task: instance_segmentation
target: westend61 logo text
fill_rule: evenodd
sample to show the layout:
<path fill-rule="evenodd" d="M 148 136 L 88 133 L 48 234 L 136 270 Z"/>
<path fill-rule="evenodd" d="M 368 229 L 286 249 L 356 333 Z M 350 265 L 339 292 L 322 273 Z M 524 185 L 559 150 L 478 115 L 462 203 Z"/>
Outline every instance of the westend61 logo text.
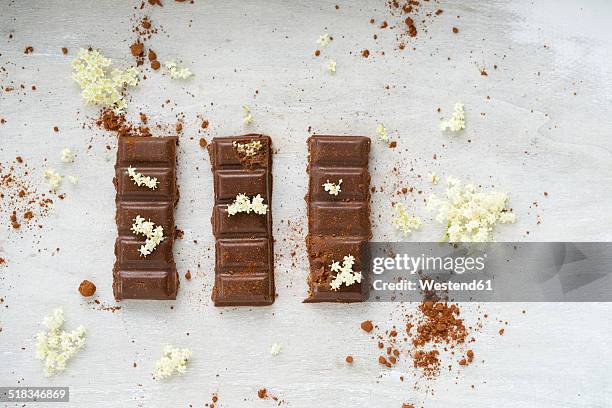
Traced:
<path fill-rule="evenodd" d="M 398 254 L 394 257 L 376 257 L 372 259 L 372 272 L 378 275 L 388 271 L 405 271 L 411 274 L 415 274 L 420 271 L 425 273 L 432 272 L 453 272 L 459 274 L 466 272 L 475 271 L 480 272 L 485 269 L 485 262 L 486 255 L 477 257 L 472 257 L 468 256 L 460 257 L 425 256 L 424 253 L 417 257 L 406 254 Z"/>

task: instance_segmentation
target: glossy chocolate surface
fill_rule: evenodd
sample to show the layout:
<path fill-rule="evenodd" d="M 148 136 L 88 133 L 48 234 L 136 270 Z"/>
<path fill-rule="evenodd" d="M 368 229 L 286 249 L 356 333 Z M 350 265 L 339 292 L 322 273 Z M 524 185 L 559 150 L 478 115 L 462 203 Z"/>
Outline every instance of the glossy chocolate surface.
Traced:
<path fill-rule="evenodd" d="M 258 135 L 246 135 L 242 136 L 214 138 L 208 148 L 210 156 L 214 180 L 215 203 L 211 219 L 214 235 L 216 239 L 215 280 L 212 296 L 215 306 L 259 306 L 272 304 L 275 298 L 274 275 L 274 260 L 272 226 L 272 173 L 271 140 L 268 136 Z M 268 214 L 242 213 L 228 216 L 227 208 L 235 199 L 238 194 L 245 194 L 251 198 L 259 193 L 268 207 Z M 241 153 L 233 146 L 233 142 L 244 144 L 254 141 L 260 141 L 262 146 L 254 156 L 248 157 Z"/>
<path fill-rule="evenodd" d="M 114 183 L 116 188 L 116 219 L 118 234 L 115 245 L 116 259 L 113 270 L 113 291 L 116 299 L 175 299 L 179 285 L 178 276 L 173 256 L 173 244 L 175 233 L 174 208 L 178 199 L 178 191 L 176 183 L 176 146 L 178 141 L 177 137 L 119 137 Z M 144 244 L 146 238 L 131 231 L 133 220 L 138 215 L 163 227 L 165 238 L 146 258 L 139 253 L 140 246 Z M 154 190 L 144 186 L 137 186 L 130 178 L 127 172 L 129 165 L 144 175 L 157 178 L 158 184 Z"/>
<path fill-rule="evenodd" d="M 356 302 L 363 301 L 367 293 L 367 277 L 364 275 L 362 282 L 349 286 L 343 285 L 336 291 L 331 288 L 330 284 L 335 275 L 330 269 L 331 262 L 337 261 L 341 263 L 344 257 L 350 255 L 355 257 L 354 272 L 361 271 L 361 258 L 365 243 L 371 239 L 370 206 L 370 177 L 368 169 L 368 160 L 370 148 L 370 139 L 362 136 L 328 136 L 316 135 L 308 138 L 309 158 L 308 170 L 309 176 L 309 190 L 306 198 L 308 210 L 308 221 L 309 231 L 306 240 L 310 269 L 308 280 L 309 295 L 305 302 Z M 327 182 L 338 183 L 339 179 L 343 179 L 339 195 L 332 195 L 324 190 L 323 184 Z"/>

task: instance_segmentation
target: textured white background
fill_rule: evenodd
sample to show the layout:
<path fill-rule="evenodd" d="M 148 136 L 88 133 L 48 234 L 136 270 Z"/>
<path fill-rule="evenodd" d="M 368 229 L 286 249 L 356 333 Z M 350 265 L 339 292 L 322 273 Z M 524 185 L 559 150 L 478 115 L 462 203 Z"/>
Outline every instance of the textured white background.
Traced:
<path fill-rule="evenodd" d="M 611 3 L 604 1 L 443 1 L 444 13 L 408 44 L 417 50 L 397 52 L 394 31 L 376 29 L 368 19 L 390 19 L 383 1 L 196 1 L 196 5 L 164 1 L 164 7 L 149 10 L 152 22 L 163 30 L 149 42 L 161 60 L 180 58 L 197 74 L 190 82 L 176 82 L 156 72 L 131 94 L 130 117 L 145 111 L 152 122 L 174 124 L 177 112 L 185 112 L 185 130 L 181 137 L 179 164 L 180 199 L 176 225 L 186 233 L 174 249 L 180 274 L 190 269 L 194 279 L 182 282 L 176 302 L 122 302 L 119 312 L 107 311 L 75 292 L 80 280 L 88 278 L 98 285 L 97 300 L 112 307 L 111 275 L 115 234 L 113 174 L 115 136 L 87 126 L 97 109 L 84 106 L 70 77 L 70 60 L 79 47 L 94 46 L 123 67 L 133 63 L 128 47 L 134 39 L 131 32 L 135 3 L 124 1 L 0 1 L 0 61 L 10 72 L 0 74 L 0 83 L 36 84 L 37 92 L 0 94 L 0 115 L 8 120 L 0 129 L 0 159 L 4 164 L 20 154 L 34 168 L 32 178 L 42 186 L 42 171 L 49 165 L 66 174 L 80 173 L 81 185 L 74 187 L 64 182 L 65 201 L 59 201 L 40 232 L 0 230 L 0 255 L 10 262 L 0 273 L 0 385 L 70 385 L 73 407 L 155 407 L 202 406 L 218 390 L 222 407 L 267 407 L 274 401 L 257 399 L 256 390 L 264 386 L 292 407 L 400 407 L 403 401 L 431 407 L 612 407 L 610 304 L 493 304 L 464 306 L 467 322 L 485 309 L 491 316 L 474 345 L 477 363 L 413 390 L 413 373 L 405 362 L 390 370 L 378 366 L 376 344 L 358 328 L 366 317 L 384 328 L 402 319 L 392 317 L 396 304 L 303 305 L 307 268 L 303 240 L 305 234 L 306 146 L 309 125 L 315 133 L 375 135 L 376 124 L 384 122 L 399 146 L 394 151 L 374 142 L 372 152 L 374 240 L 401 239 L 390 226 L 391 200 L 403 200 L 426 220 L 423 230 L 409 239 L 436 240 L 442 231 L 423 210 L 423 198 L 435 189 L 425 180 L 428 172 L 461 177 L 508 192 L 519 223 L 499 229 L 498 240 L 611 240 L 611 126 L 612 74 Z M 274 221 L 278 299 L 272 307 L 252 309 L 214 308 L 210 302 L 214 257 L 209 219 L 212 206 L 212 178 L 207 154 L 198 147 L 198 138 L 238 134 L 253 130 L 271 135 L 278 151 L 274 158 Z M 87 345 L 64 373 L 47 380 L 34 356 L 33 336 L 41 327 L 41 319 L 57 306 L 64 307 L 68 329 L 83 323 L 89 332 Z M 160 383 L 152 380 L 153 365 L 166 342 L 192 348 L 194 357 L 185 376 Z M 439 132 L 437 107 L 447 116 L 457 100 L 466 103 L 468 129 L 456 138 Z M 319 59 L 313 56 L 318 35 L 328 31 L 335 39 Z M 61 164 L 58 152 L 67 145 L 79 154 L 74 164 Z M 242 104 L 252 107 L 254 122 L 248 129 L 242 125 Z M 324 69 L 327 58 L 337 59 L 338 71 L 332 77 Z M 199 113 L 210 121 L 210 131 L 198 135 Z M 424 194 L 392 195 L 397 188 L 413 186 Z M 283 353 L 273 358 L 267 350 L 274 341 L 282 344 Z M 504 336 L 498 336 L 499 319 L 509 322 Z M 343 363 L 347 353 L 356 357 L 352 367 Z M 26 44 L 35 47 L 32 56 L 22 53 Z M 358 55 L 366 47 L 372 54 L 367 60 Z M 71 56 L 62 56 L 60 47 L 69 47 Z M 436 395 L 423 391 L 428 384 Z"/>

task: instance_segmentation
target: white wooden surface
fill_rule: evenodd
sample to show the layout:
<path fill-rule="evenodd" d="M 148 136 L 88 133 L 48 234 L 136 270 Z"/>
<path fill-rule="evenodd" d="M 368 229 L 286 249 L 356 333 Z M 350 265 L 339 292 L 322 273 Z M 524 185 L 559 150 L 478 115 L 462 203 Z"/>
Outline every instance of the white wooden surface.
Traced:
<path fill-rule="evenodd" d="M 0 94 L 0 115 L 9 121 L 0 127 L 0 158 L 3 163 L 21 154 L 33 168 L 37 183 L 47 163 L 65 173 L 79 172 L 80 186 L 63 185 L 66 197 L 45 220 L 42 238 L 3 229 L 0 233 L 0 255 L 10 260 L 8 268 L 0 270 L 0 385 L 70 385 L 73 407 L 155 407 L 202 406 L 218 391 L 222 407 L 267 407 L 274 401 L 257 399 L 256 390 L 264 386 L 292 407 L 400 407 L 403 401 L 431 407 L 607 407 L 612 406 L 610 304 L 483 304 L 491 317 L 474 344 L 478 362 L 456 375 L 443 375 L 432 384 L 436 396 L 413 390 L 411 369 L 403 364 L 389 371 L 378 366 L 375 344 L 358 327 L 366 317 L 385 328 L 392 323 L 397 304 L 303 305 L 307 264 L 304 251 L 307 128 L 319 133 L 375 135 L 376 124 L 383 121 L 398 144 L 395 151 L 373 142 L 371 167 L 374 186 L 385 189 L 373 195 L 374 240 L 400 240 L 390 226 L 390 200 L 404 200 L 428 221 L 410 240 L 436 240 L 441 232 L 423 210 L 423 196 L 436 189 L 424 180 L 428 172 L 461 177 L 509 192 L 519 223 L 499 229 L 498 240 L 610 240 L 612 192 L 610 118 L 612 94 L 611 35 L 612 4 L 605 1 L 442 1 L 443 12 L 413 44 L 417 51 L 394 51 L 394 32 L 377 30 L 368 19 L 389 19 L 384 1 L 201 1 L 191 4 L 166 3 L 150 11 L 151 20 L 164 30 L 149 42 L 161 60 L 181 58 L 197 75 L 189 82 L 175 82 L 155 72 L 131 94 L 130 116 L 145 111 L 152 122 L 174 124 L 176 112 L 185 112 L 185 129 L 180 146 L 178 226 L 186 232 L 174 250 L 181 275 L 189 268 L 194 279 L 182 282 L 176 302 L 122 302 L 119 312 L 107 312 L 75 291 L 85 277 L 96 283 L 101 304 L 112 307 L 111 274 L 115 236 L 113 174 L 115 136 L 81 126 L 97 113 L 95 108 L 84 106 L 70 77 L 70 58 L 62 55 L 60 48 L 96 47 L 122 67 L 132 63 L 129 48 L 134 2 L 59 0 L 41 2 L 3 0 L 0 4 L 0 61 L 10 72 L 0 80 L 38 86 L 26 95 Z M 210 300 L 214 257 L 209 219 L 212 205 L 212 179 L 207 155 L 198 147 L 198 113 L 211 122 L 206 138 L 255 131 L 271 135 L 278 152 L 274 158 L 274 221 L 278 299 L 272 307 L 251 309 L 214 308 Z M 57 306 L 64 307 L 69 329 L 83 323 L 89 331 L 87 346 L 61 375 L 46 380 L 34 355 L 33 335 L 41 328 L 41 319 Z M 185 376 L 160 383 L 152 379 L 153 364 L 165 343 L 193 348 L 193 359 Z M 438 132 L 438 106 L 446 116 L 458 100 L 466 104 L 468 129 L 455 138 Z M 335 39 L 319 59 L 313 56 L 318 35 L 328 31 Z M 67 145 L 79 154 L 74 165 L 61 164 L 58 152 Z M 242 123 L 242 104 L 251 105 L 255 123 L 246 129 Z M 424 190 L 424 195 L 393 196 L 393 191 L 405 186 Z M 333 77 L 324 70 L 327 57 L 336 59 L 339 69 Z M 273 358 L 267 350 L 274 341 L 282 345 L 283 353 Z M 478 314 L 476 305 L 464 306 L 467 321 Z M 500 338 L 498 319 L 510 322 Z M 348 353 L 356 359 L 351 368 L 343 362 Z M 22 53 L 26 44 L 35 47 L 33 56 Z M 357 54 L 367 47 L 372 55 L 366 60 Z M 297 246 L 296 260 L 288 255 Z"/>

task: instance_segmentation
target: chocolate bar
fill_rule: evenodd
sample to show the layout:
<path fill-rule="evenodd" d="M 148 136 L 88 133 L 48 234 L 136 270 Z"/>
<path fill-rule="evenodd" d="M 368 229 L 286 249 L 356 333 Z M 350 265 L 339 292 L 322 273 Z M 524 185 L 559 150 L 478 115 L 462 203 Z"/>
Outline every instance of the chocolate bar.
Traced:
<path fill-rule="evenodd" d="M 215 273 L 215 282 L 212 293 L 212 300 L 216 306 L 257 306 L 273 304 L 275 297 L 271 200 L 272 196 L 272 171 L 271 140 L 268 136 L 251 134 L 242 136 L 214 138 L 208 148 L 213 172 L 215 201 L 211 221 L 216 242 Z M 260 207 L 258 212 L 251 207 L 256 202 L 265 205 L 265 213 Z"/>
<path fill-rule="evenodd" d="M 178 189 L 176 183 L 176 146 L 179 140 L 175 137 L 147 137 L 123 136 L 119 138 L 114 182 L 116 189 L 116 219 L 118 234 L 115 245 L 116 260 L 113 271 L 113 291 L 116 299 L 175 299 L 179 284 L 177 271 L 173 256 L 173 243 L 175 235 L 174 208 L 178 200 Z M 132 231 L 137 216 L 163 228 L 163 239 L 144 256 L 142 252 L 148 236 Z M 142 183 L 138 184 L 129 173 L 130 168 L 143 177 L 149 177 L 149 186 Z"/>
<path fill-rule="evenodd" d="M 309 229 L 306 242 L 310 266 L 310 272 L 308 277 L 309 295 L 305 302 L 356 302 L 363 301 L 367 294 L 367 284 L 365 278 L 361 276 L 361 257 L 366 244 L 371 238 L 370 209 L 370 177 L 368 169 L 368 159 L 370 148 L 370 138 L 361 136 L 330 136 L 316 135 L 308 138 L 309 160 L 308 168 L 309 178 L 309 190 L 306 197 Z M 349 280 L 343 281 L 339 268 L 347 266 Z M 336 185 L 336 191 L 328 186 L 323 186 L 330 183 Z M 346 260 L 354 262 L 351 266 Z"/>

